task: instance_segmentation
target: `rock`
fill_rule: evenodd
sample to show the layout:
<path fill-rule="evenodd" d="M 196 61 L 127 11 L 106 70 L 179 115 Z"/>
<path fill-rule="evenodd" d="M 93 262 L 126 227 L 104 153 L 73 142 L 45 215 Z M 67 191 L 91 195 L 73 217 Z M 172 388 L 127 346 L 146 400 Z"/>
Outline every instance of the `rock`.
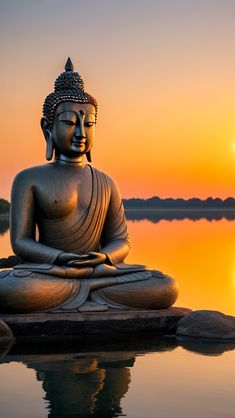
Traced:
<path fill-rule="evenodd" d="M 205 310 L 199 310 L 191 313 L 182 319 L 178 322 L 177 327 L 176 335 L 179 336 L 195 337 L 200 338 L 212 338 L 217 339 L 230 340 L 235 339 L 235 317 L 227 315 L 217 311 Z"/>
<path fill-rule="evenodd" d="M 14 339 L 14 338 L 13 334 L 11 330 L 8 326 L 4 321 L 0 319 L 0 341 L 5 340 L 10 340 Z"/>

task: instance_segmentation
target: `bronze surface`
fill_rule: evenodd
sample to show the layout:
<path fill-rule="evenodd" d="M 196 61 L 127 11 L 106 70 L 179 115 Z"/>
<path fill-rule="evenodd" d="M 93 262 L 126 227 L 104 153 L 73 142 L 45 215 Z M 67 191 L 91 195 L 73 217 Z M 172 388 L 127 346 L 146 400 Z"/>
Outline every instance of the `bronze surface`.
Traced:
<path fill-rule="evenodd" d="M 53 161 L 45 165 L 28 168 L 17 175 L 12 186 L 10 227 L 12 248 L 15 254 L 23 261 L 12 270 L 3 270 L 0 274 L 0 311 L 14 313 L 41 311 L 81 309 L 87 311 L 100 309 L 133 307 L 149 309 L 160 309 L 169 307 L 175 302 L 178 293 L 177 286 L 174 280 L 157 271 L 148 271 L 145 266 L 123 264 L 129 250 L 129 239 L 122 201 L 117 185 L 108 175 L 85 163 L 84 158 L 91 159 L 91 150 L 94 140 L 97 109 L 96 99 L 84 92 L 82 78 L 73 71 L 72 63 L 68 60 L 65 72 L 56 80 L 54 96 L 47 98 L 44 107 L 44 115 L 41 121 L 42 130 L 46 141 L 46 158 Z"/>

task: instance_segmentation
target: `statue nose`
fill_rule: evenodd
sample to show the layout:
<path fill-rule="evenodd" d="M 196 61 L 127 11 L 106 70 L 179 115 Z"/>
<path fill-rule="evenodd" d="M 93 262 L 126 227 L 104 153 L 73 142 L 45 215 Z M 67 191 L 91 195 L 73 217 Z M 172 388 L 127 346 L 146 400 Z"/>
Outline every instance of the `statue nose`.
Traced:
<path fill-rule="evenodd" d="M 77 126 L 75 130 L 75 137 L 85 138 L 86 136 L 84 126 L 82 123 L 81 125 Z"/>

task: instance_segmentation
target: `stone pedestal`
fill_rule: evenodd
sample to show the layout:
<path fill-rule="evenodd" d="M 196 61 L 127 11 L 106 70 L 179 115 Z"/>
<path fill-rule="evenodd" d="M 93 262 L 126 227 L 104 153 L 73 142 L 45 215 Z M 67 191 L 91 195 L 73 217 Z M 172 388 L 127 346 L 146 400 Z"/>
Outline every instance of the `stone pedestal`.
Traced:
<path fill-rule="evenodd" d="M 109 310 L 105 312 L 67 313 L 56 313 L 44 314 L 46 313 L 11 315 L 1 315 L 2 319 L 12 331 L 15 337 L 56 337 L 60 336 L 67 337 L 76 337 L 89 335 L 98 336 L 106 336 L 111 338 L 115 336 L 151 333 L 155 335 L 175 335 L 178 321 L 190 313 L 191 309 L 173 307 L 168 309 L 147 311 L 145 310 Z"/>

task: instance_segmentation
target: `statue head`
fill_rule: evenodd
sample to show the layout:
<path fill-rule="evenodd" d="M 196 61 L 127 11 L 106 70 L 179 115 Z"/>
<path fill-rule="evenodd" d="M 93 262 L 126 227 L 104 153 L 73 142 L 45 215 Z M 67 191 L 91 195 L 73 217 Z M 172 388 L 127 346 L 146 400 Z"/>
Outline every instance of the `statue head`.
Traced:
<path fill-rule="evenodd" d="M 41 121 L 42 128 L 47 144 L 47 149 L 46 156 L 48 160 L 52 159 L 54 148 L 57 154 L 63 154 L 72 157 L 80 156 L 86 153 L 88 161 L 92 161 L 90 151 L 93 143 L 94 131 L 94 127 L 97 117 L 97 102 L 93 97 L 84 91 L 84 84 L 80 75 L 74 71 L 74 67 L 69 57 L 65 66 L 65 71 L 59 75 L 54 84 L 54 92 L 48 95 L 45 100 L 43 107 L 43 117 Z"/>

